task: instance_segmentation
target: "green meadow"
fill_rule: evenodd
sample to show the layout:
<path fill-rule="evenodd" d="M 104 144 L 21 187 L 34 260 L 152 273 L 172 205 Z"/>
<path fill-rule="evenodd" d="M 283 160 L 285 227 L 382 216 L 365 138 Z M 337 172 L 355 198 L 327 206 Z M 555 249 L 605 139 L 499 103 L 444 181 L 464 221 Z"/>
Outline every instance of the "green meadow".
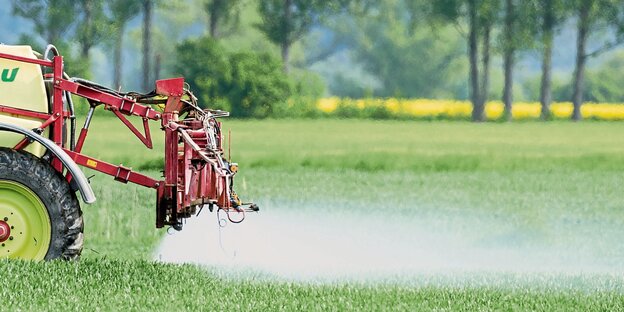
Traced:
<path fill-rule="evenodd" d="M 213 267 L 153 263 L 154 251 L 166 231 L 154 229 L 154 194 L 152 190 L 117 183 L 110 177 L 89 172 L 98 202 L 92 206 L 83 205 L 86 241 L 82 261 L 75 263 L 35 263 L 0 260 L 0 276 L 5 277 L 0 292 L 0 308 L 10 310 L 242 310 L 542 310 L 613 311 L 624 309 L 624 279 L 619 275 L 624 269 L 624 248 L 619 241 L 624 235 L 623 185 L 624 157 L 624 124 L 603 122 L 495 123 L 377 121 L 326 119 L 322 120 L 266 120 L 254 121 L 224 120 L 224 129 L 232 132 L 232 158 L 240 164 L 241 170 L 236 182 L 239 195 L 259 203 L 266 212 L 301 210 L 332 214 L 382 215 L 390 212 L 408 223 L 426 220 L 439 231 L 469 237 L 480 244 L 497 243 L 575 249 L 581 255 L 585 250 L 598 261 L 595 266 L 608 269 L 603 273 L 538 273 L 525 276 L 493 273 L 469 278 L 464 282 L 448 277 L 421 277 L 407 283 L 388 281 L 373 283 L 342 281 L 327 283 L 310 283 L 273 279 L 253 274 L 230 276 Z M 95 118 L 86 147 L 86 153 L 114 163 L 124 163 L 158 178 L 163 145 L 158 136 L 158 125 L 154 125 L 155 149 L 148 152 L 116 118 Z M 471 227 L 485 229 L 475 234 Z"/>

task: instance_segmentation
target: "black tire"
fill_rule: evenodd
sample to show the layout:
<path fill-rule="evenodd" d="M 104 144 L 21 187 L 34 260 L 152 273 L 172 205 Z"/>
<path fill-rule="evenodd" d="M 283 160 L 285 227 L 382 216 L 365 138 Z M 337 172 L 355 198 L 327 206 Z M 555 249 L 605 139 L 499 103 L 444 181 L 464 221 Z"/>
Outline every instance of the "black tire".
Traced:
<path fill-rule="evenodd" d="M 51 223 L 51 239 L 45 260 L 61 259 L 66 260 L 78 260 L 83 249 L 84 237 L 83 230 L 84 226 L 81 209 L 75 193 L 71 189 L 66 179 L 60 174 L 47 162 L 29 153 L 0 147 L 0 180 L 7 180 L 19 183 L 27 187 L 35 193 L 45 206 Z"/>

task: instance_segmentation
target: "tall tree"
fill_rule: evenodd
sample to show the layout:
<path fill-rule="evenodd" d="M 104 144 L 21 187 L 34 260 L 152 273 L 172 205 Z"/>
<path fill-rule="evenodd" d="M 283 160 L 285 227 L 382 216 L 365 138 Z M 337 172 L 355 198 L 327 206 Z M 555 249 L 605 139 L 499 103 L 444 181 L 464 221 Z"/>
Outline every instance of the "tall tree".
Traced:
<path fill-rule="evenodd" d="M 585 72 L 587 59 L 601 54 L 623 43 L 624 43 L 624 6 L 621 0 L 576 0 L 574 6 L 577 17 L 577 42 L 576 63 L 573 82 L 573 110 L 572 119 L 578 121 L 582 119 L 581 108 L 583 101 L 583 92 L 585 81 Z M 590 35 L 597 28 L 605 28 L 614 30 L 616 37 L 613 41 L 608 41 L 592 52 L 587 53 L 587 42 Z"/>
<path fill-rule="evenodd" d="M 259 12 L 262 18 L 262 22 L 257 25 L 258 29 L 265 34 L 268 39 L 280 47 L 283 64 L 285 73 L 289 71 L 290 50 L 293 44 L 302 38 L 319 19 L 341 8 L 343 8 L 348 4 L 349 0 L 266 0 L 264 1 L 259 1 Z"/>
<path fill-rule="evenodd" d="M 143 65 L 143 69 L 142 86 L 143 91 L 147 91 L 152 88 L 151 83 L 150 69 L 151 67 L 151 48 L 152 16 L 153 12 L 154 0 L 142 0 L 143 10 L 142 42 Z"/>
<path fill-rule="evenodd" d="M 541 107 L 540 119 L 548 121 L 551 117 L 551 104 L 553 99 L 552 82 L 552 56 L 553 52 L 554 38 L 558 28 L 565 22 L 571 13 L 570 6 L 570 0 L 532 0 L 526 2 L 526 6 L 525 13 L 521 21 L 522 25 L 528 25 L 540 46 L 542 58 L 541 71 L 541 79 L 539 95 Z"/>
<path fill-rule="evenodd" d="M 114 34 L 113 70 L 113 86 L 116 88 L 120 88 L 122 83 L 122 74 L 123 62 L 122 53 L 124 44 L 123 40 L 127 23 L 141 11 L 141 0 L 112 0 L 108 2 L 108 9 L 111 15 L 111 22 Z"/>
<path fill-rule="evenodd" d="M 211 37 L 216 38 L 221 35 L 221 27 L 231 22 L 238 23 L 240 10 L 241 0 L 205 0 L 204 7 L 208 17 L 208 30 Z"/>
<path fill-rule="evenodd" d="M 474 121 L 483 121 L 485 117 L 484 113 L 485 109 L 481 104 L 479 74 L 478 57 L 479 59 L 478 40 L 479 36 L 478 9 L 478 0 L 467 0 L 467 7 L 468 13 L 469 35 L 468 41 L 469 49 L 470 77 L 471 91 L 471 100 L 473 104 L 472 119 Z"/>
<path fill-rule="evenodd" d="M 491 55 L 491 44 L 492 32 L 497 18 L 499 7 L 499 0 L 481 0 L 478 7 L 480 32 L 482 33 L 482 74 L 480 90 L 479 105 L 481 110 L 478 121 L 482 121 L 485 120 L 485 106 L 488 100 L 490 88 Z"/>
<path fill-rule="evenodd" d="M 589 35 L 590 19 L 590 15 L 594 5 L 594 0 L 587 1 L 583 0 L 578 5 L 578 12 L 577 10 L 578 18 L 577 25 L 578 29 L 577 34 L 577 44 L 576 61 L 573 88 L 573 104 L 574 108 L 573 110 L 572 119 L 577 121 L 582 119 L 581 108 L 583 100 L 582 91 L 584 86 L 585 64 L 587 59 L 586 54 L 586 49 L 587 39 Z"/>
<path fill-rule="evenodd" d="M 59 44 L 63 36 L 71 30 L 75 22 L 75 16 L 77 12 L 76 2 L 71 0 L 11 0 L 13 7 L 13 13 L 29 20 L 33 22 L 36 33 L 40 35 L 43 40 L 53 44 Z"/>
<path fill-rule="evenodd" d="M 504 110 L 504 118 L 508 121 L 512 119 L 513 91 L 513 71 L 515 63 L 514 28 L 516 25 L 517 16 L 515 4 L 513 0 L 505 0 L 505 11 L 503 36 L 504 36 L 503 50 L 504 84 L 503 96 Z"/>
<path fill-rule="evenodd" d="M 103 0 L 80 0 L 78 2 L 82 16 L 76 29 L 78 41 L 80 45 L 80 51 L 82 59 L 88 62 L 89 58 L 89 53 L 92 47 L 96 45 L 107 36 L 110 31 L 109 26 L 108 28 L 109 23 L 104 13 Z"/>
<path fill-rule="evenodd" d="M 468 58 L 470 66 L 469 74 L 470 88 L 470 98 L 473 105 L 472 120 L 476 122 L 480 122 L 485 120 L 485 104 L 489 87 L 490 48 L 491 42 L 491 32 L 497 16 L 496 12 L 498 9 L 498 0 L 442 0 L 440 1 L 431 1 L 433 21 L 441 21 L 458 25 L 464 22 L 468 25 L 467 47 L 468 45 Z M 479 44 L 481 43 L 483 50 L 480 54 L 479 50 Z M 481 58 L 481 68 L 478 60 Z"/>
<path fill-rule="evenodd" d="M 564 3 L 565 0 L 537 0 L 534 8 L 539 16 L 537 24 L 539 28 L 537 32 L 541 40 L 542 50 L 542 72 L 540 92 L 541 113 L 540 115 L 542 120 L 549 120 L 551 117 L 552 87 L 552 58 L 554 39 L 556 28 L 565 18 L 567 12 Z"/>
<path fill-rule="evenodd" d="M 504 3 L 502 13 L 500 41 L 503 60 L 504 83 L 502 99 L 504 106 L 504 110 L 503 119 L 510 121 L 512 118 L 514 77 L 514 71 L 516 63 L 516 55 L 520 50 L 530 48 L 535 41 L 534 36 L 537 29 L 536 23 L 537 15 L 535 8 L 536 4 L 530 1 L 522 0 L 505 0 Z"/>

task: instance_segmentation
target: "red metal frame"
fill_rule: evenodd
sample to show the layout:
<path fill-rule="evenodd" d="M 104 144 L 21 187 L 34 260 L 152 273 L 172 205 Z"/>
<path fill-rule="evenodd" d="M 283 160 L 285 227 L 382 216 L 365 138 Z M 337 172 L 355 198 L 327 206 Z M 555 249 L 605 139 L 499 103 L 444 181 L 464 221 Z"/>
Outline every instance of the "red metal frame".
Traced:
<path fill-rule="evenodd" d="M 179 120 L 178 112 L 185 106 L 181 101 L 185 93 L 183 77 L 156 81 L 156 93 L 168 99 L 163 113 L 136 102 L 134 98 L 118 96 L 63 78 L 63 56 L 55 56 L 52 61 L 27 58 L 0 53 L 0 58 L 38 65 L 52 69 L 52 75 L 46 73 L 45 78 L 51 78 L 53 83 L 52 108 L 48 114 L 21 109 L 0 104 L 0 112 L 23 117 L 35 118 L 44 121 L 39 130 L 50 128 L 50 139 L 59 146 L 78 164 L 114 177 L 118 181 L 125 183 L 132 183 L 157 190 L 157 227 L 168 225 L 179 227 L 182 219 L 195 213 L 196 208 L 205 204 L 217 205 L 220 209 L 242 211 L 238 207 L 238 199 L 231 189 L 231 181 L 234 174 L 224 167 L 222 155 L 222 136 L 220 132 L 220 123 L 216 122 L 217 153 L 210 153 L 205 149 L 209 141 L 204 125 L 199 120 Z M 160 121 L 165 136 L 165 155 L 164 180 L 159 181 L 121 165 L 116 165 L 85 155 L 81 151 L 88 134 L 88 127 L 81 130 L 74 151 L 66 146 L 64 140 L 64 124 L 70 113 L 64 110 L 63 99 L 65 91 L 103 105 L 105 110 L 110 110 L 148 149 L 153 147 L 148 121 Z M 144 130 L 140 132 L 125 116 L 134 116 L 142 118 Z M 59 159 L 52 159 L 52 166 L 59 172 L 63 173 L 63 167 Z M 20 150 L 31 143 L 25 138 L 14 147 Z M 67 179 L 71 182 L 71 176 L 67 174 Z"/>

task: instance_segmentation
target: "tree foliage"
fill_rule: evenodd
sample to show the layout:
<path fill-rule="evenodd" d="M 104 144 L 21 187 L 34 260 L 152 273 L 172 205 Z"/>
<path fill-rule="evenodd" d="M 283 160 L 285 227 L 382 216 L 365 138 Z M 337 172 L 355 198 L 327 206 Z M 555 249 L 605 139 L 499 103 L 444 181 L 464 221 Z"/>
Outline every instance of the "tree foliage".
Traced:
<path fill-rule="evenodd" d="M 242 4 L 242 0 L 204 0 L 204 8 L 208 16 L 208 30 L 211 37 L 216 38 L 220 36 L 222 28 L 226 26 L 232 26 L 236 27 L 240 20 L 240 7 Z"/>
<path fill-rule="evenodd" d="M 347 0 L 267 0 L 258 2 L 258 11 L 263 21 L 255 26 L 272 42 L 280 47 L 282 51 L 282 59 L 285 71 L 288 72 L 288 65 L 290 49 L 293 43 L 299 40 L 309 32 L 310 28 L 324 16 L 345 7 L 350 2 Z"/>
<path fill-rule="evenodd" d="M 231 81 L 228 87 L 227 96 L 230 103 L 232 115 L 238 117 L 257 117 L 264 118 L 272 115 L 274 111 L 274 106 L 281 104 L 287 100 L 290 94 L 290 87 L 288 78 L 284 75 L 281 69 L 281 62 L 270 55 L 266 53 L 239 52 L 229 56 L 229 62 L 231 70 Z"/>
<path fill-rule="evenodd" d="M 281 63 L 268 54 L 247 52 L 237 53 L 227 53 L 223 47 L 212 38 L 201 38 L 193 40 L 186 40 L 177 47 L 179 62 L 175 69 L 179 74 L 183 75 L 200 100 L 203 107 L 216 108 L 230 110 L 233 116 L 242 118 L 251 117 L 263 118 L 272 114 L 275 105 L 279 105 L 286 101 L 290 94 L 289 80 L 281 70 Z"/>
<path fill-rule="evenodd" d="M 88 61 L 91 48 L 105 39 L 111 38 L 110 34 L 111 30 L 111 20 L 105 15 L 104 8 L 104 0 L 80 0 L 77 1 L 81 15 L 79 22 L 79 27 L 76 28 L 76 36 L 81 47 L 81 57 Z"/>
<path fill-rule="evenodd" d="M 606 62 L 594 69 L 587 71 L 587 80 L 583 92 L 584 99 L 591 102 L 615 102 L 620 103 L 624 102 L 624 89 L 622 85 L 624 81 L 624 53 L 620 52 L 609 58 Z M 567 94 L 571 93 L 571 87 L 568 85 Z"/>
<path fill-rule="evenodd" d="M 110 14 L 110 27 L 113 34 L 113 88 L 119 88 L 122 83 L 122 71 L 123 65 L 122 52 L 124 48 L 124 34 L 127 24 L 131 19 L 139 14 L 141 9 L 141 0 L 111 0 L 107 2 L 107 7 Z"/>
<path fill-rule="evenodd" d="M 574 105 L 574 109 L 572 117 L 573 121 L 582 119 L 581 110 L 581 106 L 584 100 L 583 93 L 585 85 L 585 70 L 587 59 L 607 51 L 620 44 L 624 43 L 624 7 L 620 0 L 573 0 L 573 6 L 577 19 L 577 51 L 576 64 L 574 73 L 573 92 L 572 100 Z M 587 51 L 588 40 L 591 33 L 602 28 L 611 29 L 618 35 L 614 41 L 608 41 L 598 48 L 593 51 Z"/>
<path fill-rule="evenodd" d="M 363 68 L 380 80 L 382 87 L 374 93 L 378 96 L 423 97 L 443 98 L 454 97 L 458 94 L 465 94 L 466 85 L 457 73 L 463 71 L 465 63 L 460 60 L 462 44 L 449 28 L 441 29 L 434 34 L 427 25 L 420 23 L 416 26 L 411 20 L 404 16 L 405 8 L 400 2 L 395 2 L 378 3 L 374 9 L 370 8 L 367 14 L 355 18 L 354 24 L 358 30 L 355 35 L 351 27 L 342 28 L 343 36 L 352 36 L 356 38 L 352 43 L 353 54 L 358 62 L 363 64 Z"/>
<path fill-rule="evenodd" d="M 76 1 L 70 0 L 11 0 L 13 7 L 13 13 L 31 21 L 35 25 L 35 30 L 40 37 L 48 43 L 58 43 L 70 31 L 75 24 L 75 17 L 77 14 L 77 5 Z"/>

